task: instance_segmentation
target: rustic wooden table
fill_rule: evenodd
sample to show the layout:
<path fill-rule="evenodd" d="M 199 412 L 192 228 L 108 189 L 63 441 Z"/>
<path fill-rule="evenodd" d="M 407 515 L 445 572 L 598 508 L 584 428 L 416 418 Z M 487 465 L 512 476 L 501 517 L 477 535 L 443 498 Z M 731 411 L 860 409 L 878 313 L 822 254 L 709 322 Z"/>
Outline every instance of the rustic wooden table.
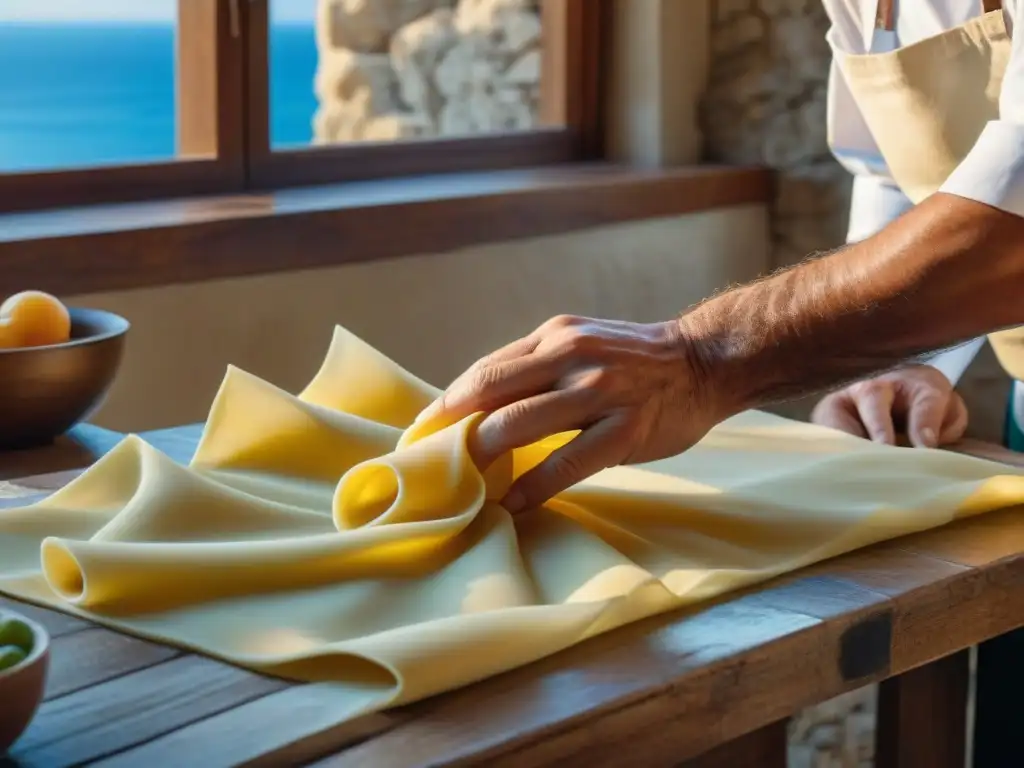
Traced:
<path fill-rule="evenodd" d="M 692 611 L 667 615 L 613 632 L 544 661 L 428 701 L 344 723 L 333 713 L 331 689 L 268 678 L 190 653 L 120 634 L 72 617 L 1 598 L 0 602 L 44 622 L 53 635 L 52 664 L 44 705 L 8 760 L 22 766 L 105 765 L 299 765 L 371 767 L 412 766 L 685 766 L 689 768 L 750 768 L 785 766 L 787 717 L 807 706 L 880 680 L 877 768 L 960 768 L 964 760 L 969 646 L 1024 624 L 1024 516 L 1009 510 L 858 551 Z M 18 477 L 0 487 L 0 505 L 23 504 L 27 494 L 50 492 L 75 476 L 66 463 L 86 464 L 113 445 L 119 435 L 85 426 L 55 448 L 0 458 L 0 472 Z M 145 438 L 180 462 L 190 459 L 201 429 L 194 425 L 144 434 Z M 974 444 L 964 449 L 1015 463 L 1019 459 L 993 446 Z"/>

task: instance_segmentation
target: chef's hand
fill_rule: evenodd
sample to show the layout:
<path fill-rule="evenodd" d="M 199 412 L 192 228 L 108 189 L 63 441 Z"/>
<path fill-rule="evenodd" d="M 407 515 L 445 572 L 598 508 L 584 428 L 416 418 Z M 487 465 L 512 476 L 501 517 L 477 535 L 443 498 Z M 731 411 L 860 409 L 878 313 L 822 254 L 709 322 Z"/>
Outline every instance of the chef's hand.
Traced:
<path fill-rule="evenodd" d="M 936 447 L 957 441 L 963 436 L 968 422 L 968 412 L 963 400 L 942 372 L 930 365 L 909 365 L 880 376 L 859 381 L 825 397 L 814 408 L 811 421 L 881 443 L 895 444 L 897 430 L 904 429 L 915 447 Z"/>
<path fill-rule="evenodd" d="M 581 433 L 515 482 L 502 503 L 511 513 L 531 508 L 606 467 L 654 460 L 682 452 L 702 438 L 713 425 L 728 415 L 718 402 L 722 395 L 702 383 L 706 380 L 677 321 L 649 324 L 560 316 L 541 325 L 536 331 L 479 360 L 418 418 L 452 424 L 478 411 L 489 414 L 479 423 L 470 452 L 482 469 L 506 452 L 560 432 L 582 429 Z"/>

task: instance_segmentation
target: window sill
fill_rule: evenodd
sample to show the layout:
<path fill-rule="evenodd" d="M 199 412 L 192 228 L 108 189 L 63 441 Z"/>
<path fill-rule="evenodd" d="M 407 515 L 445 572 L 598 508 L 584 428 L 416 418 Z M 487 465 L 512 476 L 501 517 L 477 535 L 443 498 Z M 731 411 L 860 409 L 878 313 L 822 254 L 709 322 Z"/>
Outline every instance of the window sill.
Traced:
<path fill-rule="evenodd" d="M 286 190 L 271 193 L 161 201 L 0 215 L 0 296 L 31 287 L 62 295 L 157 286 L 455 250 L 473 245 L 563 233 L 623 222 L 672 216 L 710 209 L 762 203 L 769 201 L 773 177 L 767 169 L 705 166 L 653 171 L 596 164 L 494 172 L 443 175 Z"/>

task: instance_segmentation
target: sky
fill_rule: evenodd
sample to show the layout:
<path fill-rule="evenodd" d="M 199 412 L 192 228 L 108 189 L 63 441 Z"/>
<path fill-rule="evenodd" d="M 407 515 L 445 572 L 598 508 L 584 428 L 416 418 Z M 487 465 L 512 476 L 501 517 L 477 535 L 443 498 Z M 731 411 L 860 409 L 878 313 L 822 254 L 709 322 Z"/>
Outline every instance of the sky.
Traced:
<path fill-rule="evenodd" d="M 51 22 L 64 21 L 85 22 L 121 21 L 128 22 L 170 22 L 176 17 L 177 0 L 0 0 L 0 24 L 5 21 L 34 22 Z M 317 0 L 270 0 L 271 13 L 274 21 L 312 23 Z M 179 0 L 186 3 L 191 0 Z"/>

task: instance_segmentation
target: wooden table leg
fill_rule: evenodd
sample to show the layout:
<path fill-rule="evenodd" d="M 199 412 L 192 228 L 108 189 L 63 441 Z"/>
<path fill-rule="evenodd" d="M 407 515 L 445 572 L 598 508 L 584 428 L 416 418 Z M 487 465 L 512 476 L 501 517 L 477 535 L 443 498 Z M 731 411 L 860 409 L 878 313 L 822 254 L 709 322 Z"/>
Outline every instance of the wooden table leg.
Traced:
<path fill-rule="evenodd" d="M 966 753 L 967 709 L 969 674 L 969 651 L 965 650 L 881 682 L 879 689 L 878 716 L 875 767 L 880 768 L 964 768 Z"/>
<path fill-rule="evenodd" d="M 787 720 L 781 720 L 726 743 L 698 757 L 682 763 L 678 768 L 787 768 Z"/>

